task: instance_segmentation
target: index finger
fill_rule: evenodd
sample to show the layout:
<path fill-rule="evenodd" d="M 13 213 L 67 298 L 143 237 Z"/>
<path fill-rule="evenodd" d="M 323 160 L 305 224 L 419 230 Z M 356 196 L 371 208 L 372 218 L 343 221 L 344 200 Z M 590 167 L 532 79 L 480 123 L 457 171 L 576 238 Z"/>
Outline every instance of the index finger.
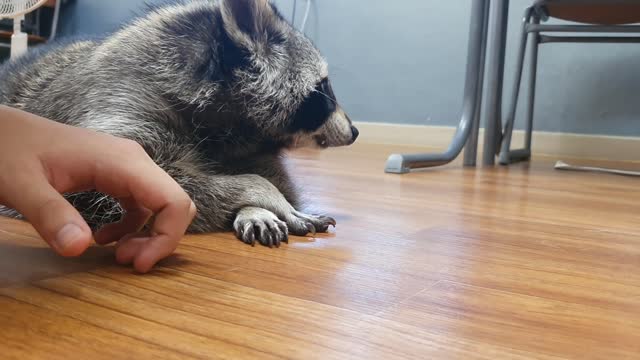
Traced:
<path fill-rule="evenodd" d="M 176 181 L 149 159 L 145 164 L 114 164 L 115 168 L 108 166 L 96 172 L 95 184 L 98 191 L 119 197 L 131 197 L 141 206 L 150 210 L 156 215 L 152 226 L 151 237 L 141 245 L 135 256 L 134 262 L 136 269 L 141 272 L 147 272 L 158 261 L 172 253 L 185 233 L 195 214 L 195 207 L 189 197 Z"/>

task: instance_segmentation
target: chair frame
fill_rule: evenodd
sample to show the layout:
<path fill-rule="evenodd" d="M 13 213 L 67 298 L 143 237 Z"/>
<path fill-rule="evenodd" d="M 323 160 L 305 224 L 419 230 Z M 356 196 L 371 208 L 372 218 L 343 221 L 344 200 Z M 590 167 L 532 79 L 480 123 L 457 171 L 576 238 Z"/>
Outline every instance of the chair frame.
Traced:
<path fill-rule="evenodd" d="M 545 35 L 541 33 L 590 33 L 594 34 L 611 33 L 640 33 L 640 25 L 550 25 L 540 24 L 541 21 L 546 21 L 549 17 L 545 9 L 546 2 L 541 1 L 526 9 L 522 19 L 522 27 L 513 89 L 512 102 L 507 113 L 507 117 L 504 127 L 499 159 L 500 165 L 508 165 L 515 162 L 531 160 L 531 150 L 535 97 L 537 78 L 538 51 L 541 44 L 558 43 L 640 43 L 640 36 L 598 36 L 594 35 L 578 36 L 568 36 L 564 35 L 558 36 Z M 530 54 L 528 88 L 525 124 L 525 139 L 524 148 L 511 150 L 512 137 L 524 69 L 524 62 L 529 41 L 530 41 Z"/>

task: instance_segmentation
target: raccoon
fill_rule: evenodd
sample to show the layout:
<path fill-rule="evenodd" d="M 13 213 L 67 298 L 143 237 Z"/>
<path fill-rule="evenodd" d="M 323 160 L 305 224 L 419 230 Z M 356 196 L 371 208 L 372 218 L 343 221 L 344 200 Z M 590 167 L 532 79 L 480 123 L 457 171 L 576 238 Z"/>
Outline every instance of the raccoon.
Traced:
<path fill-rule="evenodd" d="M 299 195 L 283 163 L 283 151 L 302 147 L 324 148 L 352 145 L 359 133 L 338 103 L 329 80 L 327 63 L 309 39 L 291 26 L 268 0 L 195 0 L 156 8 L 104 39 L 75 40 L 35 49 L 28 55 L 0 66 L 0 103 L 27 111 L 62 123 L 106 133 L 138 142 L 158 165 L 176 180 L 192 198 L 199 211 L 187 232 L 194 233 L 234 231 L 239 239 L 251 245 L 258 243 L 271 247 L 287 242 L 289 234 L 300 235 L 326 231 L 337 223 L 330 217 L 300 212 Z M 65 194 L 94 229 L 119 220 L 124 213 L 116 200 L 96 192 Z M 20 217 L 14 210 L 3 208 L 1 214 Z"/>

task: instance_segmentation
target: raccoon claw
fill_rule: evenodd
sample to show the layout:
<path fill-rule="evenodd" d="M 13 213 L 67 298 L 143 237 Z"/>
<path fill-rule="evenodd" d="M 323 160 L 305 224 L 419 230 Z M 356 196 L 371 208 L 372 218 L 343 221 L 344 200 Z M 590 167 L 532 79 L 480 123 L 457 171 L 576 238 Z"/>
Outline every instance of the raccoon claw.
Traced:
<path fill-rule="evenodd" d="M 292 218 L 287 221 L 290 230 L 293 235 L 304 236 L 310 233 L 315 236 L 317 232 L 324 233 L 328 232 L 330 226 L 336 227 L 336 220 L 330 217 L 325 216 L 307 215 L 298 211 L 294 211 Z"/>
<path fill-rule="evenodd" d="M 317 216 L 317 219 L 320 225 L 321 226 L 317 226 L 320 230 L 322 232 L 327 232 L 331 225 L 334 229 L 336 226 L 336 220 L 330 217 L 324 216 Z"/>
<path fill-rule="evenodd" d="M 247 244 L 249 244 L 253 247 L 255 247 L 256 241 L 255 232 L 254 234 L 253 229 L 250 233 L 250 236 L 244 240 Z"/>
<path fill-rule="evenodd" d="M 260 241 L 262 245 L 267 246 L 272 249 L 274 246 L 278 247 L 280 246 L 280 242 L 279 238 L 276 234 L 272 234 L 269 229 L 265 226 L 263 228 L 263 225 L 259 225 L 261 228 L 259 241 Z"/>
<path fill-rule="evenodd" d="M 238 238 L 248 245 L 255 246 L 256 240 L 254 229 L 254 227 L 250 224 L 246 224 L 245 226 L 241 228 L 237 234 Z"/>
<path fill-rule="evenodd" d="M 286 223 L 282 222 L 272 213 L 265 209 L 253 208 L 246 208 L 239 212 L 234 223 L 234 227 L 237 237 L 244 242 L 255 247 L 256 242 L 271 248 L 276 247 L 280 247 L 282 242 L 288 243 L 288 229 Z"/>
<path fill-rule="evenodd" d="M 307 223 L 306 225 L 308 232 L 309 233 L 311 233 L 314 237 L 317 234 L 316 229 L 314 225 L 310 223 Z"/>
<path fill-rule="evenodd" d="M 289 244 L 289 234 L 288 229 L 286 223 L 282 222 L 279 225 L 279 229 L 282 233 L 283 235 L 282 242 Z"/>

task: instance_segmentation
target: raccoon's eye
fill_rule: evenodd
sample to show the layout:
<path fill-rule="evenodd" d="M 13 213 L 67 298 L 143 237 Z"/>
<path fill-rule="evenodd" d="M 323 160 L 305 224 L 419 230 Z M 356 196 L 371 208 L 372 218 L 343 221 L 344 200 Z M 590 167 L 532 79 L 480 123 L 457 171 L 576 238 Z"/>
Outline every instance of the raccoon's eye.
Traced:
<path fill-rule="evenodd" d="M 334 93 L 327 78 L 316 85 L 315 89 L 303 102 L 297 110 L 293 118 L 290 129 L 293 132 L 301 131 L 312 132 L 318 129 L 328 120 L 332 113 L 336 111 L 336 102 Z"/>

